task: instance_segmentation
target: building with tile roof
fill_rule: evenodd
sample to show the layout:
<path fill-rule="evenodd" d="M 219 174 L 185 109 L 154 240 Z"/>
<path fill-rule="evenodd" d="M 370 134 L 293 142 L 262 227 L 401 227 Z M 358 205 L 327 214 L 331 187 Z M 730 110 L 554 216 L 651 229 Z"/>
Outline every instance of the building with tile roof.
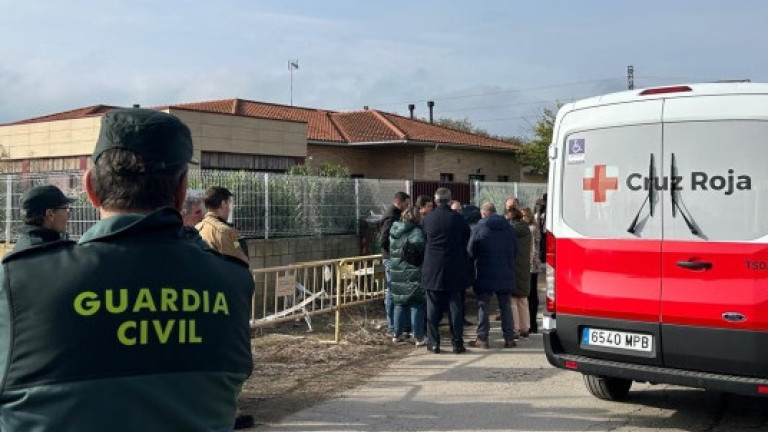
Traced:
<path fill-rule="evenodd" d="M 517 144 L 443 127 L 425 121 L 376 110 L 340 112 L 259 102 L 241 99 L 219 100 L 154 107 L 177 116 L 191 128 L 196 152 L 203 169 L 239 169 L 282 172 L 292 165 L 305 163 L 316 167 L 328 162 L 346 166 L 355 177 L 458 181 L 477 179 L 492 181 L 515 181 L 521 178 L 520 168 L 515 162 L 515 152 L 521 147 Z M 5 172 L 26 172 L 83 169 L 90 163 L 89 157 L 98 134 L 100 117 L 114 106 L 96 105 L 0 125 L 0 142 L 5 152 L 3 163 Z"/>

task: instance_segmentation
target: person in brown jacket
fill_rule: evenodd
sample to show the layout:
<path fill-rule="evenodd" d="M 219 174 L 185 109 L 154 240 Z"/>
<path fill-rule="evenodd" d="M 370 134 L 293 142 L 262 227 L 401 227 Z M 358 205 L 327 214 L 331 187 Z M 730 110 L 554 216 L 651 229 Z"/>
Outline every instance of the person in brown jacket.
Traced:
<path fill-rule="evenodd" d="M 226 221 L 230 213 L 232 193 L 224 187 L 212 186 L 204 191 L 203 202 L 207 211 L 202 221 L 195 226 L 199 232 L 203 240 L 213 249 L 221 254 L 234 257 L 248 263 L 248 257 L 242 249 L 239 240 L 239 235 L 236 229 L 229 225 Z"/>

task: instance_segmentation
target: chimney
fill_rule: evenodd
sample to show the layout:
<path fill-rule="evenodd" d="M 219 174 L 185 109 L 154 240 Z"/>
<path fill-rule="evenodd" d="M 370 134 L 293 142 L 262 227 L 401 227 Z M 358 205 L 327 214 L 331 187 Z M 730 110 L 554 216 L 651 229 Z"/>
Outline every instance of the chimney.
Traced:
<path fill-rule="evenodd" d="M 429 110 L 429 117 L 430 123 L 434 123 L 433 115 L 434 101 L 428 101 L 427 103 Z"/>
<path fill-rule="evenodd" d="M 369 111 L 369 105 L 368 107 L 367 105 L 362 108 L 367 111 L 368 109 Z"/>
<path fill-rule="evenodd" d="M 408 109 L 410 113 L 410 118 L 413 119 L 414 119 L 414 115 L 415 105 L 413 104 L 409 104 L 408 107 Z"/>

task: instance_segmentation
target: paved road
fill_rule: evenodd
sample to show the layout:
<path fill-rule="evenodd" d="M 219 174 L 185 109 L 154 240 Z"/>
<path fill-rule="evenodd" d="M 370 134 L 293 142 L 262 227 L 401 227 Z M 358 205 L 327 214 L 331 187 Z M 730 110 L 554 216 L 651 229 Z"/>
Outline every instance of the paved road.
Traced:
<path fill-rule="evenodd" d="M 432 354 L 421 348 L 384 371 L 372 381 L 337 398 L 303 410 L 283 420 L 280 424 L 259 426 L 255 431 L 317 432 L 348 431 L 704 431 L 712 432 L 768 430 L 768 399 L 743 397 L 663 385 L 634 384 L 630 399 L 622 403 L 601 401 L 589 395 L 584 386 L 580 374 L 550 367 L 543 353 L 541 335 L 533 335 L 530 340 L 522 342 L 518 348 L 477 350 L 458 355 L 448 353 Z M 499 347 L 501 339 L 492 341 Z"/>

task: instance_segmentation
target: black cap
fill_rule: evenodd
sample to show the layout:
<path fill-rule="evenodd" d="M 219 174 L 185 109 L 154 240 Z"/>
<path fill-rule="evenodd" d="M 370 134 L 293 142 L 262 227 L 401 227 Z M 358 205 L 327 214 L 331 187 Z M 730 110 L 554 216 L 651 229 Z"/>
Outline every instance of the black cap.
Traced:
<path fill-rule="evenodd" d="M 22 195 L 20 200 L 22 209 L 29 215 L 43 214 L 48 209 L 52 209 L 70 204 L 74 199 L 67 198 L 58 187 L 51 185 L 33 187 L 27 191 Z"/>
<path fill-rule="evenodd" d="M 115 148 L 120 148 L 132 151 L 141 156 L 146 165 L 148 171 L 161 171 L 177 169 L 189 163 L 198 163 L 193 158 L 193 145 L 189 128 L 175 116 L 162 112 L 148 109 L 134 108 L 122 108 L 109 111 L 102 117 L 100 133 L 92 157 L 93 164 L 104 151 Z"/>

